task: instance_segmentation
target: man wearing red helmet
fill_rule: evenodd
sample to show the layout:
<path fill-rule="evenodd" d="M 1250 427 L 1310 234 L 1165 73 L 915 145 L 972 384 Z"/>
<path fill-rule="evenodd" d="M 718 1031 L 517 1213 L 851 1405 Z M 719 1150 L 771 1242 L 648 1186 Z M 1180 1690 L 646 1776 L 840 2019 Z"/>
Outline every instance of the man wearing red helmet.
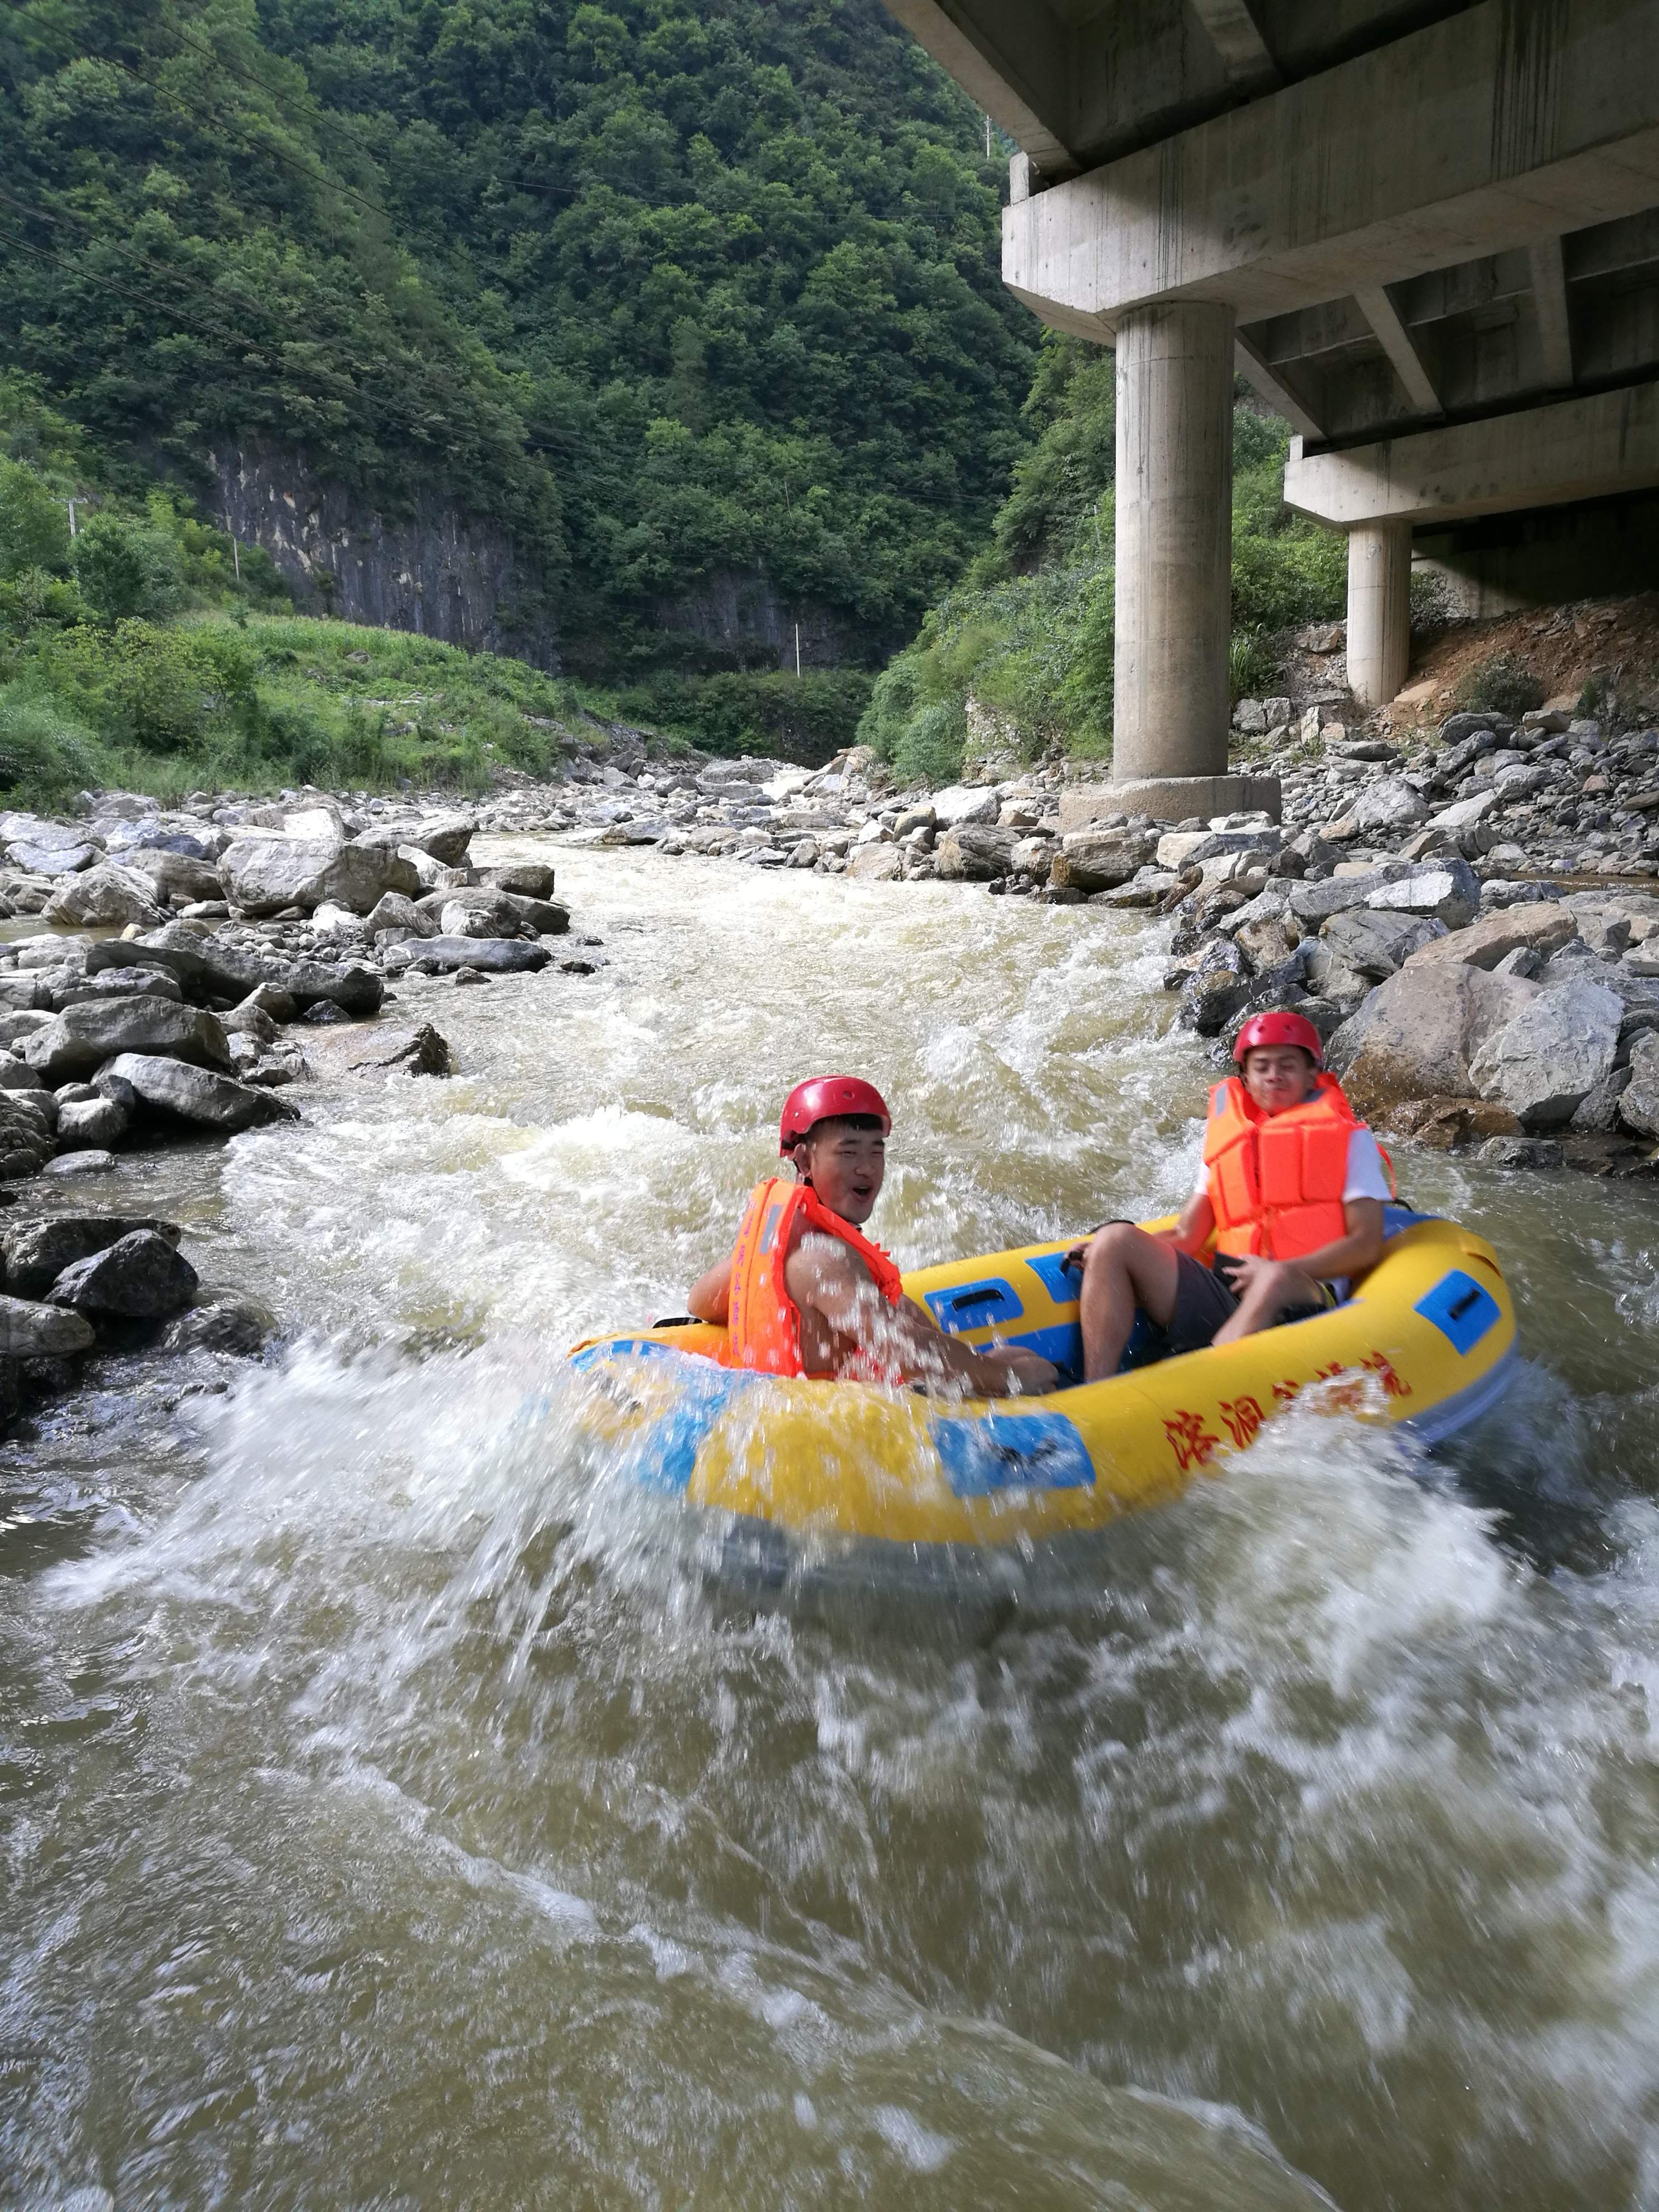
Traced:
<path fill-rule="evenodd" d="M 1257 1015 L 1241 1030 L 1233 1055 L 1242 1073 L 1212 1091 L 1200 1180 L 1173 1230 L 1148 1235 L 1127 1222 L 1109 1223 L 1068 1255 L 1084 1267 L 1079 1306 L 1086 1381 L 1115 1373 L 1139 1306 L 1163 1334 L 1168 1356 L 1237 1340 L 1326 1304 L 1325 1285 L 1365 1273 L 1382 1251 L 1384 1206 L 1392 1194 L 1383 1154 L 1333 1077 L 1321 1071 L 1322 1042 L 1311 1023 L 1292 1012 Z M 1214 1240 L 1212 1263 L 1200 1258 Z"/>
<path fill-rule="evenodd" d="M 731 1365 L 785 1376 L 838 1376 L 895 1383 L 956 1382 L 979 1396 L 1052 1390 L 1059 1376 L 1051 1364 L 1028 1352 L 975 1352 L 936 1328 L 922 1309 L 903 1298 L 899 1271 L 885 1253 L 860 1233 L 880 1194 L 890 1117 L 878 1091 L 862 1079 L 839 1076 L 812 1079 L 796 1086 L 785 1104 L 780 1127 L 780 1154 L 793 1164 L 795 1182 L 769 1177 L 750 1195 L 732 1257 L 695 1284 L 687 1304 L 697 1318 L 728 1328 Z"/>

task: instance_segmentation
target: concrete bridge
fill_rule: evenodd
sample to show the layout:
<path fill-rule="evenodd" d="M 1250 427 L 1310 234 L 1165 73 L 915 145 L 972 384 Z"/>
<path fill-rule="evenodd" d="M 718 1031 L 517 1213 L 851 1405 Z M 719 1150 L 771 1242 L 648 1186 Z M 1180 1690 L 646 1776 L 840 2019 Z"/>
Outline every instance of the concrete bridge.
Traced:
<path fill-rule="evenodd" d="M 1297 511 L 1349 534 L 1349 681 L 1368 705 L 1392 698 L 1408 668 L 1412 550 L 1495 543 L 1491 522 L 1553 509 L 1585 548 L 1640 548 L 1627 588 L 1659 581 L 1659 501 L 1630 496 L 1659 486 L 1659 0 L 885 0 L 890 9 L 1018 144 L 1003 233 L 1004 280 L 1047 323 L 1117 349 L 1115 772 L 1157 813 L 1208 814 L 1265 797 L 1227 778 L 1231 396 L 1237 370 L 1293 426 L 1285 498 Z"/>

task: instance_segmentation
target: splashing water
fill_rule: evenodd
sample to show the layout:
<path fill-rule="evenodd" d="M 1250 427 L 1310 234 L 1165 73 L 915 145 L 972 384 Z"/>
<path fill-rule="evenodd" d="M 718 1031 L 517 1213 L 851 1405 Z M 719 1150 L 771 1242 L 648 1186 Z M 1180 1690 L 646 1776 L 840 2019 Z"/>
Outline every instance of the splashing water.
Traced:
<path fill-rule="evenodd" d="M 368 1090 L 319 1031 L 320 1091 L 303 1127 L 125 1163 L 110 1205 L 183 1219 L 210 1279 L 246 1285 L 281 1308 L 288 1349 L 254 1370 L 121 1358 L 16 1449 L 0 1482 L 1 2202 L 209 2204 L 1264 2207 L 1569 2209 L 1659 2203 L 1659 1805 L 1650 1704 L 1659 1687 L 1650 1195 L 1413 1158 L 1411 1194 L 1492 1236 L 1516 1280 L 1528 1367 L 1499 1415 L 1438 1462 L 1387 1434 L 1294 1411 L 1176 1507 L 1117 1525 L 1085 1589 L 1024 1562 L 1025 1601 L 973 1630 L 886 1601 L 859 1617 L 744 1610 L 711 1592 L 709 1536 L 611 1449 L 561 1352 L 576 1336 L 671 1311 L 729 1237 L 788 1081 L 830 1065 L 869 1072 L 898 1109 L 878 1232 L 907 1265 L 1170 1207 L 1191 1181 L 1207 1067 L 1169 1024 L 1154 927 L 957 894 L 561 853 L 562 884 L 607 939 L 611 969 L 462 992 L 409 981 L 401 1009 L 439 1020 L 463 1074 Z"/>

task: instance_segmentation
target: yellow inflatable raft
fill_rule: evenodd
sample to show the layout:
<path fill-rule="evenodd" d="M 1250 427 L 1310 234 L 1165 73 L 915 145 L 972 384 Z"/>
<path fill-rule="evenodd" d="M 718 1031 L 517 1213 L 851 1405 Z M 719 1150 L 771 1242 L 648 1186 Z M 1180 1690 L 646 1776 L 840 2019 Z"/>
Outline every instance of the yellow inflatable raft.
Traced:
<path fill-rule="evenodd" d="M 904 1547 L 1001 1547 L 1097 1530 L 1124 1513 L 1168 1502 L 1297 1400 L 1407 1428 L 1429 1444 L 1442 1441 L 1497 1402 L 1513 1361 L 1516 1329 L 1509 1291 L 1492 1247 L 1452 1221 L 1389 1207 L 1384 1257 L 1340 1306 L 1232 1345 L 1134 1366 L 1094 1385 L 1078 1383 L 1038 1400 L 959 1401 L 842 1382 L 779 1379 L 728 1370 L 716 1361 L 726 1332 L 701 1323 L 672 1323 L 588 1341 L 573 1349 L 572 1364 L 597 1384 L 592 1412 L 647 1487 L 798 1535 L 874 1539 Z M 1080 1355 L 1074 1276 L 1063 1269 L 1063 1242 L 952 1262 L 906 1273 L 904 1290 L 943 1328 L 975 1346 L 1025 1345 L 1075 1376 Z"/>

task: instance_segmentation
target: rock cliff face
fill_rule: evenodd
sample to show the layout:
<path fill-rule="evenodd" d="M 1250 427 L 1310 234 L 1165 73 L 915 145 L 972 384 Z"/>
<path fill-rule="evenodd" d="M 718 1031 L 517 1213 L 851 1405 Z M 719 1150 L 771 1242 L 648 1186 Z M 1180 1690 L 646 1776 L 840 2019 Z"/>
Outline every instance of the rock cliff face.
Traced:
<path fill-rule="evenodd" d="M 818 603 L 787 604 L 772 582 L 760 572 L 715 571 L 709 574 L 698 591 L 678 599 L 659 601 L 655 611 L 656 624 L 670 641 L 695 641 L 703 652 L 688 656 L 693 662 L 708 658 L 708 650 L 733 665 L 795 667 L 797 623 L 802 668 L 828 668 L 863 662 L 885 642 L 890 651 L 901 641 L 884 641 L 857 635 Z"/>
<path fill-rule="evenodd" d="M 313 611 L 422 635 L 470 649 L 510 653 L 551 673 L 560 667 L 556 625 L 538 576 L 501 526 L 483 517 L 462 514 L 435 495 L 421 492 L 407 514 L 384 516 L 344 488 L 316 480 L 301 454 L 233 446 L 213 453 L 217 507 L 237 538 L 263 547 Z"/>

